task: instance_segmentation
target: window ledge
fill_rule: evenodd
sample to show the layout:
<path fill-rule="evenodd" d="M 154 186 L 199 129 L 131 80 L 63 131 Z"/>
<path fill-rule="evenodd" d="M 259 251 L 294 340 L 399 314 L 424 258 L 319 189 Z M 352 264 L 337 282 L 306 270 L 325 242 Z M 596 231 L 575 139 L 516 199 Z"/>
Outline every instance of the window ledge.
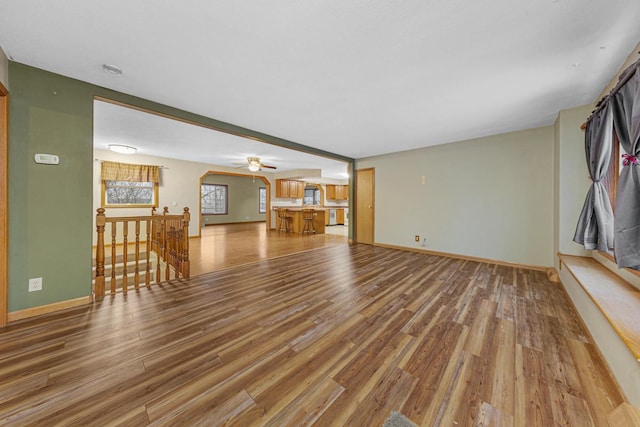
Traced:
<path fill-rule="evenodd" d="M 597 261 L 592 258 L 559 254 L 560 268 L 565 267 L 569 271 L 619 335 L 637 360 L 640 361 L 640 291 L 618 276 L 610 271 Z"/>

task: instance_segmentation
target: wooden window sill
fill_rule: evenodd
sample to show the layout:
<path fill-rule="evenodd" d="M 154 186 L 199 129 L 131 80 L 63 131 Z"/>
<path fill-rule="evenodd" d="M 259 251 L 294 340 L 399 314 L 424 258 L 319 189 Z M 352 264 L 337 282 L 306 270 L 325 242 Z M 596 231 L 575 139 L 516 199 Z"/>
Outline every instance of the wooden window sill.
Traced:
<path fill-rule="evenodd" d="M 636 359 L 640 362 L 640 291 L 609 270 L 593 258 L 559 254 L 560 268 L 565 267 L 572 275 L 589 296 L 629 348 Z"/>

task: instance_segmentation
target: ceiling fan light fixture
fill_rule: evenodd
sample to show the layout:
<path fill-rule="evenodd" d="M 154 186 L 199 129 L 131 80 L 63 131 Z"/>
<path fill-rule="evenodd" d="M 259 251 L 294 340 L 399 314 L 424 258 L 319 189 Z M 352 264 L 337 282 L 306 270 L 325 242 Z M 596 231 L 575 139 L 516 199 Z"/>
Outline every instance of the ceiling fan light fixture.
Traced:
<path fill-rule="evenodd" d="M 123 154 L 134 154 L 137 152 L 137 148 L 135 147 L 119 144 L 109 144 L 108 147 L 110 151 L 112 151 Z"/>
<path fill-rule="evenodd" d="M 256 157 L 249 157 L 247 158 L 248 164 L 248 169 L 253 172 L 259 171 L 261 168 L 260 159 Z"/>

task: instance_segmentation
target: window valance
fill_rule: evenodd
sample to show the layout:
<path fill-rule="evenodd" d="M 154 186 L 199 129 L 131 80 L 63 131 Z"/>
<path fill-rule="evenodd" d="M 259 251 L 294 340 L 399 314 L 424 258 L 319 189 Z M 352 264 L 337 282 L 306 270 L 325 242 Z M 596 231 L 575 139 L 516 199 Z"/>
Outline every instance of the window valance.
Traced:
<path fill-rule="evenodd" d="M 159 181 L 159 166 L 131 164 L 107 161 L 102 161 L 101 178 L 102 181 L 120 181 L 143 182 L 152 182 L 157 184 Z"/>

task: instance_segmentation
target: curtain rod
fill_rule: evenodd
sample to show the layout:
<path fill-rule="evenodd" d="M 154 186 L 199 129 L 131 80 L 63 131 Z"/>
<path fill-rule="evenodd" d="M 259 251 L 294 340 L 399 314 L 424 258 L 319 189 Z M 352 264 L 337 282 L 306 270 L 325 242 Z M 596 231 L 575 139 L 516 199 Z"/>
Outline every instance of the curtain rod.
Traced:
<path fill-rule="evenodd" d="M 603 97 L 596 103 L 596 107 L 591 113 L 585 122 L 581 124 L 580 129 L 585 130 L 587 123 L 596 111 L 597 112 L 604 105 L 605 101 L 615 94 L 631 79 L 635 73 L 635 69 L 640 65 L 640 58 L 626 68 L 620 75 L 618 81 L 608 94 Z"/>

